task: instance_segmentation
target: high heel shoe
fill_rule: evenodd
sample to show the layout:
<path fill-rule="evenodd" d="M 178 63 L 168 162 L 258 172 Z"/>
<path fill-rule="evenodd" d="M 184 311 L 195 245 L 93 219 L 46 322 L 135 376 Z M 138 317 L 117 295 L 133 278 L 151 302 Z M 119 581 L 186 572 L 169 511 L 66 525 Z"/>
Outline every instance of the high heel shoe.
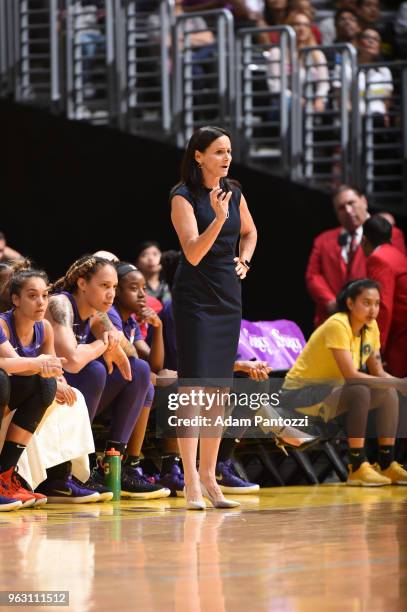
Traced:
<path fill-rule="evenodd" d="M 184 499 L 185 497 L 186 503 L 186 509 L 191 510 L 204 510 L 206 509 L 206 505 L 204 501 L 205 500 L 200 501 L 194 500 L 188 500 L 187 495 L 187 489 L 186 484 L 183 489 Z"/>
<path fill-rule="evenodd" d="M 225 499 L 217 500 L 211 496 L 209 492 L 205 486 L 202 482 L 200 482 L 201 490 L 203 496 L 210 500 L 214 508 L 232 508 L 240 506 L 240 502 Z"/>
<path fill-rule="evenodd" d="M 273 431 L 272 433 L 276 446 L 288 456 L 288 453 L 285 447 L 300 451 L 303 451 L 317 444 L 321 440 L 321 436 L 310 436 L 304 437 L 304 435 L 298 435 L 299 431 L 294 428 L 285 427 L 278 431 Z"/>

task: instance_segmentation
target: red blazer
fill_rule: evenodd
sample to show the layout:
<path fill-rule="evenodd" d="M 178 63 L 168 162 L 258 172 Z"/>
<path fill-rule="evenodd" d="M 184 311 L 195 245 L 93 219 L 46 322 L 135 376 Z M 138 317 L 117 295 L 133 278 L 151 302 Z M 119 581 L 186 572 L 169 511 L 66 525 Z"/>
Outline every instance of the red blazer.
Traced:
<path fill-rule="evenodd" d="M 342 226 L 323 232 L 315 239 L 306 271 L 306 285 L 311 296 L 316 305 L 316 311 L 314 321 L 316 327 L 322 323 L 328 316 L 326 309 L 327 302 L 335 300 L 339 291 L 348 281 L 366 277 L 366 258 L 360 245 L 356 251 L 349 272 L 346 264 L 341 255 L 342 248 L 338 243 L 338 237 L 343 230 Z M 404 254 L 406 251 L 403 234 L 399 228 L 393 227 L 392 241 Z"/>
<path fill-rule="evenodd" d="M 394 375 L 402 377 L 407 376 L 407 257 L 401 253 L 396 247 L 389 244 L 383 244 L 367 258 L 367 273 L 368 277 L 378 281 L 381 286 L 381 301 L 379 315 L 377 319 L 381 335 L 381 342 L 384 359 L 387 364 L 388 371 Z"/>

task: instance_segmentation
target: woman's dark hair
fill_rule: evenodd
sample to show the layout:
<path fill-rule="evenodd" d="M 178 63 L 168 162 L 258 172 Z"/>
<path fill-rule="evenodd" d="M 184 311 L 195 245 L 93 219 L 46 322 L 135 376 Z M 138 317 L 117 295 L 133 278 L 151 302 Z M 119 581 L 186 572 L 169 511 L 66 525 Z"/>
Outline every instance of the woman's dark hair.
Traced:
<path fill-rule="evenodd" d="M 65 275 L 56 281 L 52 286 L 52 292 L 55 293 L 65 291 L 72 293 L 77 289 L 77 282 L 79 278 L 83 278 L 88 282 L 102 267 L 109 266 L 115 269 L 115 267 L 113 263 L 103 258 L 88 254 L 81 257 L 72 264 Z"/>
<path fill-rule="evenodd" d="M 377 282 L 370 279 L 365 278 L 351 281 L 344 285 L 338 294 L 336 301 L 337 301 L 337 312 L 350 312 L 346 302 L 348 298 L 351 298 L 353 302 L 364 290 L 369 289 L 376 289 L 380 292 L 380 284 Z"/>
<path fill-rule="evenodd" d="M 130 273 L 133 272 L 137 272 L 140 274 L 142 274 L 140 270 L 135 266 L 132 264 L 128 262 L 124 262 L 120 261 L 115 263 L 115 267 L 117 272 L 119 282 L 126 276 Z"/>
<path fill-rule="evenodd" d="M 4 264 L 0 264 L 0 274 L 5 277 L 0 284 L 0 312 L 4 312 L 12 307 L 11 295 L 10 291 L 11 283 L 14 277 L 23 272 L 31 270 L 32 265 L 30 259 L 20 259 Z"/>
<path fill-rule="evenodd" d="M 158 242 L 153 240 L 147 240 L 138 244 L 138 245 L 135 250 L 135 261 L 137 261 L 143 251 L 149 248 L 154 247 L 156 247 L 161 253 L 161 249 L 160 246 Z"/>
<path fill-rule="evenodd" d="M 382 244 L 391 243 L 392 235 L 392 226 L 381 214 L 375 214 L 366 220 L 363 225 L 363 234 L 374 248 Z"/>
<path fill-rule="evenodd" d="M 202 172 L 195 158 L 195 151 L 204 152 L 214 141 L 223 136 L 227 136 L 230 140 L 230 135 L 225 129 L 214 126 L 205 126 L 194 132 L 189 141 L 181 165 L 181 182 L 174 187 L 171 193 L 181 184 L 185 184 L 193 194 L 198 194 L 203 188 L 203 177 Z M 220 179 L 220 187 L 225 191 L 229 191 L 232 185 L 237 184 L 236 182 L 222 178 Z"/>
<path fill-rule="evenodd" d="M 172 288 L 174 276 L 180 259 L 181 251 L 169 250 L 162 253 L 161 261 L 162 267 L 162 274 L 163 280 L 168 284 L 170 291 Z"/>
<path fill-rule="evenodd" d="M 14 295 L 20 296 L 22 290 L 25 284 L 29 279 L 34 278 L 41 278 L 48 287 L 49 281 L 48 277 L 45 271 L 33 269 L 30 269 L 19 272 L 12 276 L 10 280 L 9 287 L 9 292 L 10 298 Z"/>

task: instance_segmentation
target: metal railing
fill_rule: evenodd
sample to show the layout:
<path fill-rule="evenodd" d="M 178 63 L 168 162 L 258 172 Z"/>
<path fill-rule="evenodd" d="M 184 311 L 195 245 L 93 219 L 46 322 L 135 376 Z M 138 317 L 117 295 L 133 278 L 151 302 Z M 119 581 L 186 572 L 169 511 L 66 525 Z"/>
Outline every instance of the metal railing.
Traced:
<path fill-rule="evenodd" d="M 297 98 L 296 76 L 297 72 L 297 56 L 295 48 L 295 32 L 290 26 L 254 28 L 243 29 L 237 33 L 236 50 L 237 95 L 236 128 L 242 139 L 240 146 L 241 158 L 247 161 L 263 159 L 270 165 L 276 158 L 279 169 L 294 178 L 296 173 L 296 165 L 291 162 L 296 156 L 298 147 L 296 126 Z M 279 41 L 275 44 L 271 43 L 270 36 L 275 36 Z"/>
<path fill-rule="evenodd" d="M 300 176 L 307 181 L 326 186 L 335 186 L 335 183 L 355 182 L 356 153 L 352 144 L 352 127 L 357 124 L 357 106 L 358 94 L 356 86 L 356 52 L 353 46 L 346 44 L 341 44 L 328 47 L 315 46 L 301 49 L 299 55 L 300 66 L 298 83 L 300 104 L 298 108 L 299 124 L 299 137 L 301 142 L 302 158 Z"/>
<path fill-rule="evenodd" d="M 407 159 L 407 126 L 406 119 L 407 107 L 407 62 L 388 62 L 381 64 L 360 65 L 358 69 L 359 104 L 359 114 L 360 121 L 357 139 L 360 144 L 359 167 L 359 174 L 364 189 L 372 206 L 397 212 L 405 196 L 407 186 L 406 165 Z"/>
<path fill-rule="evenodd" d="M 292 179 L 330 188 L 342 182 L 352 182 L 365 190 L 373 207 L 407 213 L 406 197 L 407 181 L 407 62 L 358 66 L 354 48 L 349 45 L 304 48 L 297 52 L 295 33 L 290 27 L 247 28 L 235 33 L 232 14 L 226 9 L 176 15 L 173 0 L 0 0 L 0 97 L 14 95 L 17 101 L 66 111 L 69 118 L 117 125 L 123 130 L 147 133 L 165 139 L 171 138 L 182 148 L 197 127 L 209 123 L 223 125 L 232 132 L 236 158 L 281 172 Z"/>
<path fill-rule="evenodd" d="M 84 0 L 66 0 L 66 6 L 66 96 L 67 114 L 70 119 L 87 120 L 97 123 L 107 123 L 114 120 L 116 113 L 116 77 L 115 56 L 113 0 L 99 0 L 94 4 L 90 4 Z"/>
<path fill-rule="evenodd" d="M 196 128 L 205 123 L 209 123 L 230 126 L 234 125 L 235 85 L 235 75 L 233 17 L 229 10 L 210 10 L 203 13 L 188 13 L 176 17 L 173 33 L 173 53 L 174 85 L 173 128 L 178 146 L 184 146 Z M 211 33 L 209 44 L 196 46 L 194 36 L 207 32 Z"/>
<path fill-rule="evenodd" d="M 10 0 L 0 0 L 0 96 L 3 97 L 10 95 L 12 93 L 14 86 L 14 78 L 13 73 L 14 57 L 13 38 L 8 36 L 8 32 L 13 30 L 10 26 L 10 20 L 12 20 L 12 5 L 10 4 Z"/>
<path fill-rule="evenodd" d="M 171 128 L 170 64 L 171 32 L 175 16 L 175 0 L 151 0 L 146 7 L 136 0 L 116 0 L 116 34 L 118 65 L 119 115 L 120 128 L 135 132 L 169 132 Z"/>
<path fill-rule="evenodd" d="M 16 100 L 20 102 L 32 102 L 36 104 L 54 107 L 60 101 L 59 78 L 59 66 L 58 17 L 59 0 L 14 0 L 11 6 L 9 2 L 9 23 L 13 23 L 10 41 L 7 46 L 14 63 L 14 79 Z"/>

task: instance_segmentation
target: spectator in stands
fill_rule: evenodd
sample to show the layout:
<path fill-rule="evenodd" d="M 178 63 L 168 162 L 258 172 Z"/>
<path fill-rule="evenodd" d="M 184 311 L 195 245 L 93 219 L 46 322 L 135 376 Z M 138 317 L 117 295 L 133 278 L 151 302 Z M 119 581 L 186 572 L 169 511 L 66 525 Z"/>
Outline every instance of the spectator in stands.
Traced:
<path fill-rule="evenodd" d="M 288 0 L 288 14 L 292 12 L 298 12 L 306 14 L 309 18 L 311 23 L 311 31 L 315 40 L 316 45 L 320 45 L 322 42 L 322 36 L 319 27 L 315 22 L 315 14 L 316 12 L 310 0 Z"/>
<path fill-rule="evenodd" d="M 7 263 L 14 260 L 21 258 L 21 254 L 7 245 L 6 237 L 4 233 L 0 230 L 0 263 Z"/>
<path fill-rule="evenodd" d="M 367 258 L 367 276 L 380 284 L 380 291 L 381 297 L 379 314 L 377 320 L 379 327 L 382 351 L 388 371 L 394 376 L 407 377 L 407 257 L 391 244 L 392 225 L 383 216 L 376 214 L 365 221 L 363 225 L 363 232 L 362 247 Z"/>
<path fill-rule="evenodd" d="M 349 185 L 341 185 L 333 195 L 333 205 L 340 227 L 322 232 L 314 241 L 306 272 L 306 282 L 309 293 L 316 305 L 316 311 L 314 322 L 316 327 L 337 310 L 336 296 L 343 285 L 352 280 L 366 276 L 366 259 L 360 244 L 363 232 L 362 225 L 369 216 L 367 199 L 358 189 Z M 394 226 L 392 234 L 393 244 L 403 252 L 405 248 L 403 233 Z"/>
<path fill-rule="evenodd" d="M 318 25 L 321 33 L 322 39 L 322 44 L 327 46 L 332 45 L 335 41 L 337 37 L 337 33 L 335 23 L 335 16 L 330 16 L 321 20 Z M 355 12 L 356 8 L 356 0 L 336 0 L 335 5 L 336 10 L 344 9 L 350 9 Z"/>
<path fill-rule="evenodd" d="M 326 59 L 323 53 L 319 50 L 315 50 L 311 53 L 312 65 L 306 68 L 303 55 L 299 55 L 299 60 L 300 64 L 299 68 L 300 80 L 305 81 L 307 68 L 310 72 L 310 78 L 315 84 L 314 88 L 316 96 L 312 103 L 314 113 L 322 113 L 326 104 L 329 87 L 328 78 L 329 77 Z M 309 17 L 304 13 L 296 11 L 290 13 L 287 18 L 285 23 L 293 27 L 296 33 L 297 52 L 305 47 L 315 45 L 315 40 L 311 31 L 311 22 Z M 280 93 L 281 86 L 280 75 L 280 49 L 274 46 L 269 53 L 268 78 L 269 87 L 272 94 L 276 94 Z M 288 64 L 286 70 L 290 74 L 291 68 Z M 287 91 L 287 95 L 291 97 L 291 91 Z"/>
<path fill-rule="evenodd" d="M 308 16 L 311 21 L 311 30 L 315 40 L 316 44 L 321 44 L 322 39 L 320 31 L 318 27 L 314 22 L 315 11 L 310 1 L 308 0 L 266 0 L 266 6 L 264 12 L 263 26 L 277 26 L 286 25 L 286 20 L 290 12 L 297 11 L 304 13 Z M 279 40 L 279 34 L 275 32 L 271 32 L 269 35 L 270 42 L 273 44 L 278 44 Z"/>
<path fill-rule="evenodd" d="M 356 47 L 359 35 L 361 31 L 361 27 L 358 16 L 354 11 L 349 8 L 342 9 L 339 9 L 335 14 L 335 21 L 336 35 L 334 43 L 350 43 Z"/>
<path fill-rule="evenodd" d="M 83 61 L 82 65 L 83 69 L 83 84 L 94 82 L 92 78 L 91 72 L 94 67 L 94 61 L 96 56 L 104 51 L 105 45 L 105 36 L 102 32 L 100 22 L 105 16 L 104 7 L 104 3 L 99 0 L 83 0 L 79 2 L 75 2 L 75 13 L 76 17 L 75 24 L 77 42 L 80 46 L 82 53 Z M 95 91 L 93 87 L 87 86 L 84 91 L 86 97 L 92 97 Z"/>
<path fill-rule="evenodd" d="M 159 244 L 155 241 L 146 241 L 137 246 L 135 262 L 137 268 L 141 271 L 146 280 L 147 294 L 158 299 L 163 305 L 170 297 L 170 292 L 167 283 L 160 277 L 161 267 L 161 250 Z"/>
<path fill-rule="evenodd" d="M 380 335 L 376 320 L 380 306 L 379 284 L 369 279 L 359 279 L 349 283 L 342 289 L 337 298 L 338 311 L 314 331 L 296 362 L 287 375 L 280 394 L 282 405 L 310 415 L 314 414 L 326 422 L 336 419 L 341 428 L 346 424 L 349 448 L 348 485 L 357 486 L 407 485 L 407 471 L 394 460 L 394 447 L 399 415 L 397 390 L 407 395 L 407 379 L 394 378 L 385 372 L 380 357 Z M 365 447 L 369 410 L 375 410 L 376 432 L 379 444 L 377 463 L 371 466 L 366 458 Z"/>
<path fill-rule="evenodd" d="M 379 65 L 360 72 L 358 82 L 359 88 L 360 112 L 362 116 L 367 115 L 377 117 L 382 125 L 388 126 L 390 122 L 388 114 L 388 110 L 391 103 L 391 98 L 393 91 L 393 80 L 391 71 L 387 66 Z M 363 30 L 359 36 L 358 49 L 358 60 L 360 65 L 365 64 L 371 64 L 380 61 L 380 49 L 381 39 L 379 31 L 370 27 Z"/>
<path fill-rule="evenodd" d="M 381 37 L 380 46 L 380 53 L 384 59 L 388 60 L 394 58 L 394 27 L 392 22 L 387 22 L 382 18 L 379 0 L 357 0 L 357 11 L 361 23 L 362 29 L 372 28 L 378 31 Z"/>
<path fill-rule="evenodd" d="M 396 54 L 398 58 L 403 59 L 407 58 L 407 2 L 402 2 L 399 7 L 396 17 L 394 25 L 395 35 L 395 40 Z"/>
<path fill-rule="evenodd" d="M 266 25 L 272 26 L 276 26 L 283 25 L 287 17 L 288 13 L 288 0 L 265 0 L 264 18 Z"/>

